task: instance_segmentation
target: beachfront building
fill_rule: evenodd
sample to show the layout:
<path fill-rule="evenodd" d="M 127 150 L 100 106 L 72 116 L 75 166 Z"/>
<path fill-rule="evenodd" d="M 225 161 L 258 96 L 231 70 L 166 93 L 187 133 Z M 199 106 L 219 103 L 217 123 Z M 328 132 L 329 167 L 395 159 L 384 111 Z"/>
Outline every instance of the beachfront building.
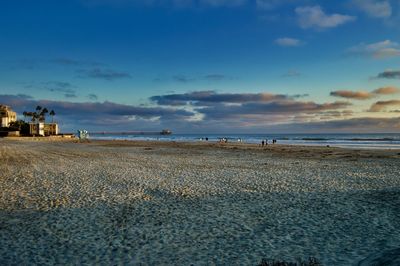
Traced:
<path fill-rule="evenodd" d="M 43 136 L 47 136 L 58 135 L 59 131 L 59 128 L 57 123 L 51 123 L 37 122 L 33 122 L 29 124 L 30 126 L 30 135 Z"/>
<path fill-rule="evenodd" d="M 10 125 L 10 123 L 14 122 L 17 120 L 17 116 L 16 112 L 12 111 L 12 110 L 9 106 L 3 105 L 0 104 L 0 127 L 9 127 Z"/>

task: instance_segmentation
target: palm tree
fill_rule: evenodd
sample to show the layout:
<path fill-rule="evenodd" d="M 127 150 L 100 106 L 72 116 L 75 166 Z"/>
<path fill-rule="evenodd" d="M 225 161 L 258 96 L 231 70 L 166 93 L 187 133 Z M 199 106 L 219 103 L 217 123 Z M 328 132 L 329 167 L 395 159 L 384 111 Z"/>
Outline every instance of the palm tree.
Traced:
<path fill-rule="evenodd" d="M 36 122 L 36 120 L 40 118 L 39 114 L 37 112 L 33 112 L 32 115 L 32 122 Z"/>
<path fill-rule="evenodd" d="M 51 117 L 52 115 L 52 122 L 53 124 L 54 117 L 56 113 L 55 114 L 54 110 L 51 110 L 49 114 Z"/>
<path fill-rule="evenodd" d="M 47 108 L 43 108 L 40 113 L 39 116 L 40 116 L 40 120 L 44 122 L 45 122 L 45 115 L 49 112 Z"/>
<path fill-rule="evenodd" d="M 27 112 L 25 110 L 23 113 L 24 118 L 24 122 L 26 122 Z"/>
<path fill-rule="evenodd" d="M 42 109 L 42 107 L 38 105 L 36 108 L 36 111 L 41 111 Z"/>
<path fill-rule="evenodd" d="M 25 116 L 28 117 L 32 117 L 33 119 L 33 112 L 28 112 L 26 111 L 23 113 L 25 118 Z"/>

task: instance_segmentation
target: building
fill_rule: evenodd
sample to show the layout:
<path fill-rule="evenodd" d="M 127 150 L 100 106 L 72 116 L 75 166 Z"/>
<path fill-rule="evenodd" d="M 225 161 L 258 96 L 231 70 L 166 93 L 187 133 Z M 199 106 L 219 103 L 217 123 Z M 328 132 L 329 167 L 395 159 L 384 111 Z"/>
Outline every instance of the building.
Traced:
<path fill-rule="evenodd" d="M 29 124 L 30 128 L 30 135 L 43 136 L 45 136 L 58 135 L 59 131 L 58 124 L 56 123 L 49 123 L 39 122 L 35 123 L 33 122 Z"/>
<path fill-rule="evenodd" d="M 11 122 L 15 122 L 17 120 L 17 116 L 16 112 L 12 111 L 10 107 L 5 105 L 0 105 L 0 127 L 9 127 Z"/>

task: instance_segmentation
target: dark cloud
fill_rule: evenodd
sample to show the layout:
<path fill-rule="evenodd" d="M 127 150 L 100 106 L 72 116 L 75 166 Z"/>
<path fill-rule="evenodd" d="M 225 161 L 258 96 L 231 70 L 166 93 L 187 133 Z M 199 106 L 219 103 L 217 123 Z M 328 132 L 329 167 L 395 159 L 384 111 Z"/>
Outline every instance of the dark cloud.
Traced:
<path fill-rule="evenodd" d="M 176 75 L 172 77 L 174 81 L 184 83 L 192 82 L 196 80 L 195 78 L 190 77 L 183 75 Z"/>
<path fill-rule="evenodd" d="M 247 116 L 245 118 L 225 119 L 223 124 L 220 120 L 213 120 L 209 119 L 201 121 L 192 122 L 185 126 L 184 124 L 174 124 L 174 129 L 178 129 L 182 132 L 194 132 L 208 134 L 211 132 L 223 134 L 227 132 L 244 133 L 298 133 L 342 133 L 346 132 L 351 133 L 362 133 L 360 132 L 370 133 L 399 132 L 400 128 L 400 117 L 390 118 L 376 118 L 372 117 L 352 118 L 343 111 L 341 115 L 331 112 L 335 119 L 316 119 L 312 114 L 297 115 L 287 119 L 288 115 L 277 115 Z"/>
<path fill-rule="evenodd" d="M 386 101 L 379 101 L 373 104 L 368 111 L 371 112 L 380 112 L 385 111 L 387 107 L 394 106 L 399 106 L 400 104 L 400 100 L 390 100 Z"/>
<path fill-rule="evenodd" d="M 65 92 L 64 97 L 69 98 L 77 98 L 77 95 L 73 93 L 66 93 Z"/>
<path fill-rule="evenodd" d="M 296 95 L 291 95 L 292 98 L 302 98 L 307 97 L 310 95 L 308 94 L 294 94 Z"/>
<path fill-rule="evenodd" d="M 209 74 L 204 76 L 204 79 L 211 81 L 220 81 L 225 79 L 229 79 L 230 78 L 226 76 L 221 74 Z"/>
<path fill-rule="evenodd" d="M 48 91 L 56 93 L 60 93 L 64 95 L 64 97 L 69 98 L 75 98 L 77 97 L 75 88 L 77 88 L 78 87 L 68 82 L 58 81 L 48 81 L 50 82 L 32 83 L 28 84 L 24 86 L 25 88 L 44 89 Z"/>
<path fill-rule="evenodd" d="M 48 85 L 53 85 L 59 88 L 66 88 L 64 89 L 68 88 L 77 87 L 68 82 L 54 81 L 52 82 L 47 82 Z"/>
<path fill-rule="evenodd" d="M 136 121 L 149 121 L 156 120 L 165 121 L 176 120 L 181 121 L 188 119 L 194 115 L 193 113 L 188 111 L 174 108 L 152 107 L 140 107 L 132 105 L 120 104 L 107 101 L 103 102 L 75 102 L 63 101 L 41 100 L 35 100 L 31 97 L 26 95 L 0 95 L 0 102 L 10 106 L 21 115 L 23 111 L 31 111 L 38 105 L 55 110 L 58 116 L 63 123 L 73 126 L 82 126 L 89 127 L 93 125 L 108 127 L 107 121 L 120 121 L 121 127 L 130 125 Z"/>
<path fill-rule="evenodd" d="M 210 103 L 234 103 L 257 102 L 266 102 L 276 100 L 282 100 L 292 98 L 286 95 L 279 95 L 267 93 L 217 93 L 214 91 L 198 91 L 194 92 L 181 94 L 170 94 L 168 95 L 154 96 L 149 99 L 161 105 L 186 105 L 192 103 L 201 106 L 202 104 L 207 105 Z"/>
<path fill-rule="evenodd" d="M 60 58 L 48 59 L 24 59 L 16 61 L 10 61 L 11 69 L 24 69 L 31 70 L 39 68 L 47 67 L 50 65 L 48 64 L 66 67 L 95 67 L 104 66 L 105 64 L 99 62 L 87 60 L 79 60 L 61 57 Z"/>
<path fill-rule="evenodd" d="M 32 96 L 24 94 L 11 95 L 9 94 L 0 94 L 0 103 L 10 106 L 16 111 L 22 113 L 23 111 L 27 111 L 36 107 L 36 106 L 37 105 L 33 106 L 35 101 Z"/>
<path fill-rule="evenodd" d="M 295 70 L 291 70 L 287 71 L 284 75 L 283 73 L 282 77 L 289 78 L 300 77 L 301 75 L 301 73 L 299 71 Z"/>
<path fill-rule="evenodd" d="M 392 86 L 388 86 L 386 87 L 382 87 L 377 89 L 373 91 L 373 93 L 381 95 L 386 95 L 395 94 L 400 92 L 400 89 L 396 87 Z"/>
<path fill-rule="evenodd" d="M 95 94 L 89 94 L 88 93 L 87 98 L 94 101 L 98 100 L 98 96 Z"/>
<path fill-rule="evenodd" d="M 376 77 L 376 78 L 381 79 L 400 79 L 400 70 L 386 70 L 383 72 L 379 73 Z"/>
<path fill-rule="evenodd" d="M 51 63 L 59 64 L 59 65 L 76 66 L 81 66 L 82 64 L 82 62 L 81 61 L 65 58 L 58 58 L 50 60 Z"/>
<path fill-rule="evenodd" d="M 303 113 L 315 113 L 323 111 L 342 109 L 351 106 L 351 104 L 347 102 L 339 102 L 319 104 L 312 102 L 304 102 L 289 100 L 285 101 L 261 102 L 256 103 L 254 102 L 245 103 L 240 105 L 227 105 L 221 104 L 197 109 L 195 110 L 205 115 L 210 119 L 221 119 L 234 118 L 249 115 L 258 115 L 267 116 L 273 114 L 280 114 L 295 115 Z"/>
<path fill-rule="evenodd" d="M 374 97 L 374 94 L 364 91 L 354 91 L 344 90 L 340 90 L 338 91 L 334 91 L 330 93 L 331 96 L 340 97 L 349 99 L 364 100 L 370 99 Z"/>
<path fill-rule="evenodd" d="M 130 74 L 126 72 L 122 72 L 109 69 L 93 68 L 94 69 L 82 70 L 78 70 L 77 72 L 81 78 L 88 78 L 103 79 L 108 81 L 112 81 L 118 79 L 132 78 Z"/>
<path fill-rule="evenodd" d="M 186 75 L 178 74 L 180 75 L 175 75 L 171 77 L 173 81 L 181 83 L 187 83 L 192 82 L 205 81 L 216 82 L 224 80 L 230 80 L 234 78 L 221 74 L 212 74 L 193 76 Z M 152 80 L 156 82 L 164 81 L 168 81 L 168 79 L 166 78 L 157 77 Z"/>
<path fill-rule="evenodd" d="M 103 64 L 98 62 L 90 61 L 78 60 L 67 58 L 57 58 L 49 60 L 50 63 L 53 63 L 58 65 L 67 66 L 100 66 L 105 64 Z"/>
<path fill-rule="evenodd" d="M 378 131 L 385 132 L 393 132 L 400 129 L 400 118 L 352 118 L 353 111 L 346 109 L 351 104 L 347 102 L 336 102 L 319 104 L 311 101 L 305 102 L 292 99 L 286 99 L 267 101 L 237 103 L 223 102 L 213 102 L 211 106 L 193 107 L 197 113 L 177 108 L 155 106 L 137 106 L 107 102 L 78 102 L 43 100 L 36 100 L 28 95 L 4 95 L 0 96 L 0 103 L 8 105 L 20 114 L 24 111 L 32 111 L 38 105 L 44 106 L 50 109 L 54 109 L 57 114 L 56 119 L 60 124 L 63 132 L 80 128 L 102 131 L 106 129 L 110 131 L 127 130 L 159 130 L 163 128 L 170 128 L 175 132 L 202 132 L 206 133 L 215 132 L 241 132 L 245 133 L 266 132 L 368 132 Z M 400 101 L 377 102 L 381 105 L 400 105 Z"/>

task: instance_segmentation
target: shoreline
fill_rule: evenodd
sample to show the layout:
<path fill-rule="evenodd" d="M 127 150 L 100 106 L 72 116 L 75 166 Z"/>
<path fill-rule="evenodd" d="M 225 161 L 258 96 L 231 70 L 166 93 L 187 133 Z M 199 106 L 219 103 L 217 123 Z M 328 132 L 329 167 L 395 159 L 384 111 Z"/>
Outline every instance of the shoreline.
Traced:
<path fill-rule="evenodd" d="M 373 149 L 364 148 L 321 146 L 293 144 L 269 144 L 263 147 L 259 144 L 230 142 L 226 143 L 198 141 L 189 142 L 181 141 L 166 141 L 144 140 L 107 140 L 97 139 L 79 140 L 78 138 L 46 137 L 5 137 L 3 141 L 16 141 L 31 142 L 35 143 L 40 142 L 44 142 L 73 143 L 92 146 L 123 147 L 162 148 L 176 148 L 193 150 L 216 149 L 220 149 L 250 152 L 259 152 L 271 155 L 277 155 L 290 158 L 292 157 L 322 159 L 327 159 L 331 158 L 336 159 L 340 158 L 347 159 L 389 158 L 396 159 L 400 159 L 400 149 L 381 149 L 371 148 Z"/>
<path fill-rule="evenodd" d="M 278 142 L 275 144 L 269 143 L 266 147 L 275 145 L 304 147 L 337 148 L 355 150 L 371 150 L 400 151 L 400 140 L 396 137 L 371 138 L 371 134 L 365 134 L 366 138 L 355 137 L 349 134 L 344 134 L 354 137 L 352 138 L 315 138 L 305 137 L 300 134 L 292 134 L 295 136 L 302 136 L 298 138 L 277 138 Z M 242 145 L 257 146 L 261 144 L 261 140 L 266 136 L 256 135 L 236 135 L 239 137 L 232 137 L 235 135 L 228 136 L 228 142 L 224 143 L 218 140 L 222 139 L 215 136 L 218 135 L 212 134 L 209 140 L 205 140 L 205 137 L 197 138 L 201 135 L 187 134 L 181 134 L 173 137 L 155 136 L 144 138 L 141 136 L 121 137 L 108 137 L 90 136 L 88 141 L 126 141 L 141 142 L 174 143 L 197 144 L 202 143 L 205 145 L 213 144 Z M 57 136 L 38 137 L 40 136 L 16 136 L 2 137 L 8 139 L 43 141 L 52 141 L 79 140 L 74 134 L 61 134 Z M 272 143 L 273 135 L 267 137 Z M 388 135 L 388 133 L 382 135 Z"/>

